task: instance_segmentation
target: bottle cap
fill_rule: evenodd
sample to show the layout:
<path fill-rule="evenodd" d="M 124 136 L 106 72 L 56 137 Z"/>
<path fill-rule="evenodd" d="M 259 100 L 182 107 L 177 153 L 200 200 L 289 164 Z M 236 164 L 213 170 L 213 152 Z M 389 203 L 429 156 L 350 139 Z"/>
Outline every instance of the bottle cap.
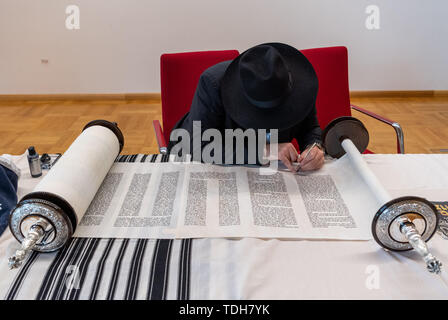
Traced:
<path fill-rule="evenodd" d="M 30 156 L 32 156 L 36 155 L 36 152 L 34 146 L 30 146 L 28 149 L 28 152 Z"/>

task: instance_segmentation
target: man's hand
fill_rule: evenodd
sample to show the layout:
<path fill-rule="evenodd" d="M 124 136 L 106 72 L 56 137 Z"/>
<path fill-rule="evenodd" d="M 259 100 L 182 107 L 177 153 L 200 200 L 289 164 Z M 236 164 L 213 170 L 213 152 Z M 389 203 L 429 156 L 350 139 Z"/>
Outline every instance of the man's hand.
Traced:
<path fill-rule="evenodd" d="M 298 167 L 292 163 L 299 160 L 299 156 L 293 144 L 291 143 L 281 143 L 279 144 L 278 145 L 278 159 L 283 162 L 283 163 L 290 171 L 295 172 L 296 172 Z"/>
<path fill-rule="evenodd" d="M 316 146 L 310 150 L 308 148 L 299 155 L 296 150 L 292 143 L 281 143 L 275 146 L 278 147 L 278 160 L 282 161 L 283 163 L 290 171 L 295 172 L 299 169 L 303 171 L 315 170 L 319 169 L 323 166 L 324 162 L 324 153 L 321 149 Z M 267 145 L 268 149 L 268 153 L 270 150 L 273 146 Z M 293 163 L 298 161 L 299 166 Z"/>
<path fill-rule="evenodd" d="M 313 149 L 307 149 L 301 153 L 299 158 L 298 161 L 300 164 L 300 170 L 303 171 L 319 170 L 323 165 L 324 163 L 324 153 L 319 147 L 315 146 L 313 147 L 309 147 Z"/>

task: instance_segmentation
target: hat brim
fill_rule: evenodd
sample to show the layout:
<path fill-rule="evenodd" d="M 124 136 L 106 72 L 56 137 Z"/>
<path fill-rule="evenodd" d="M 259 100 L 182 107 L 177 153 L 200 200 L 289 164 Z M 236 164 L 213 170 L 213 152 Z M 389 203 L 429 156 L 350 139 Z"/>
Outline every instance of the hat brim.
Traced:
<path fill-rule="evenodd" d="M 239 75 L 239 61 L 246 51 L 241 54 L 231 62 L 226 71 L 222 80 L 221 87 L 221 95 L 224 108 L 231 118 L 243 128 L 266 129 L 275 129 L 282 130 L 287 129 L 295 125 L 304 119 L 310 112 L 315 105 L 318 89 L 318 81 L 317 76 L 313 67 L 306 57 L 298 50 L 288 45 L 280 43 L 267 43 L 265 45 L 271 46 L 278 50 L 284 59 L 292 75 L 293 80 L 291 93 L 281 104 L 274 108 L 270 109 L 265 109 L 257 107 L 250 102 L 246 97 L 243 90 Z"/>

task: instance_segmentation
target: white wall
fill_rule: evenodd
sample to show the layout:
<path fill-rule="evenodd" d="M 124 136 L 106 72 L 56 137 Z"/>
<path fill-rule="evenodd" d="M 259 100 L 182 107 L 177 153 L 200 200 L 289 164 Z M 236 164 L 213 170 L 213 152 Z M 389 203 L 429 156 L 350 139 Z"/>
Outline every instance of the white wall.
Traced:
<path fill-rule="evenodd" d="M 262 42 L 275 41 L 286 42 L 298 48 L 344 45 L 349 48 L 350 82 L 351 90 L 448 90 L 448 0 L 195 0 L 0 0 L 0 94 L 93 93 L 159 92 L 159 56 L 164 52 L 235 48 L 241 50 Z M 81 30 L 70 31 L 65 28 L 65 7 L 70 4 L 78 5 L 81 12 Z M 364 25 L 367 15 L 364 11 L 368 4 L 377 4 L 381 11 L 381 30 L 368 31 Z M 42 64 L 40 59 L 49 59 L 49 64 Z"/>

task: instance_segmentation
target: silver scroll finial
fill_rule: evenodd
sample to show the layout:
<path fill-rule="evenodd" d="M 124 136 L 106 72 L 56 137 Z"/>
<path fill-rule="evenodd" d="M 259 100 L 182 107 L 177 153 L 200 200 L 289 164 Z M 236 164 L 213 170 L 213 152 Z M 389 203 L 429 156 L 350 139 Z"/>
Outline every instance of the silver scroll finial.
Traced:
<path fill-rule="evenodd" d="M 28 233 L 23 241 L 22 241 L 20 250 L 19 248 L 14 255 L 8 259 L 8 264 L 10 269 L 12 269 L 20 267 L 23 261 L 27 255 L 34 247 L 38 241 L 42 239 L 45 233 L 46 228 L 49 226 L 49 222 L 45 219 L 41 219 L 31 226 Z"/>
<path fill-rule="evenodd" d="M 412 222 L 408 221 L 403 221 L 401 227 L 401 231 L 409 242 L 415 251 L 422 256 L 427 266 L 428 271 L 436 274 L 440 274 L 441 270 L 442 263 L 433 256 L 429 251 L 425 241 L 424 241 Z"/>

